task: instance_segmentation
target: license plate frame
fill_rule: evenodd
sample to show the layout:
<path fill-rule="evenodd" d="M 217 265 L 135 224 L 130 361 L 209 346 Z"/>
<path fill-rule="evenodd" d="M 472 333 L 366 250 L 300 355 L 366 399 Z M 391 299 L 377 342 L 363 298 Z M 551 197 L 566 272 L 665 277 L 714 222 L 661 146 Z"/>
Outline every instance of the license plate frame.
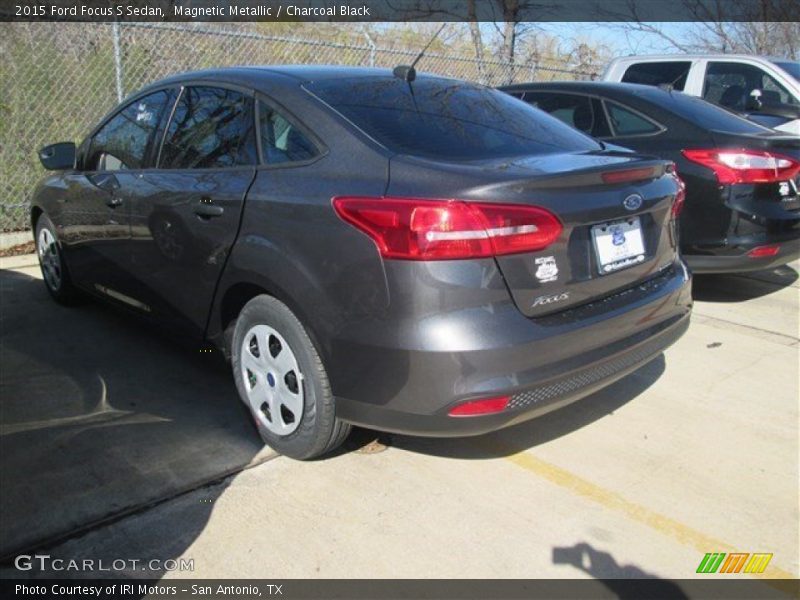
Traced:
<path fill-rule="evenodd" d="M 607 275 L 643 263 L 646 258 L 646 250 L 644 234 L 639 216 L 632 216 L 622 219 L 598 224 L 591 226 L 591 234 L 599 275 Z"/>

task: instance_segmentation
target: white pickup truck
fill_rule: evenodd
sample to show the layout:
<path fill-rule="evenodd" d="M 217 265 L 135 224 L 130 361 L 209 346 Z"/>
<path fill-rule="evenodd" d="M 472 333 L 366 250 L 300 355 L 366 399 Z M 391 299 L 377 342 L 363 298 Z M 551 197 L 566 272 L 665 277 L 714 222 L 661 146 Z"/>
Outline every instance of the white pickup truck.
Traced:
<path fill-rule="evenodd" d="M 672 55 L 631 56 L 614 59 L 608 66 L 602 77 L 602 81 L 635 83 L 654 85 L 671 85 L 673 89 L 696 96 L 738 112 L 763 125 L 800 136 L 800 62 L 784 59 L 745 55 L 676 54 Z"/>

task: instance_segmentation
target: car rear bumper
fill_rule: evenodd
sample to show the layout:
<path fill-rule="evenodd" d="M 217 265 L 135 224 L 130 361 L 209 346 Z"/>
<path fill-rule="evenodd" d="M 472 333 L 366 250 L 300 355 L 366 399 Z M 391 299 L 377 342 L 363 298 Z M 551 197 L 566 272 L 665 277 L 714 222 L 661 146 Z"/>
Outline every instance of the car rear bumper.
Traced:
<path fill-rule="evenodd" d="M 574 308 L 548 318 L 530 319 L 523 318 L 496 325 L 508 327 L 510 343 L 491 348 L 480 348 L 458 352 L 368 348 L 371 360 L 369 368 L 364 371 L 364 386 L 350 383 L 346 395 L 334 385 L 338 417 L 353 424 L 396 433 L 445 437 L 482 434 L 533 418 L 575 401 L 612 383 L 650 361 L 680 337 L 688 327 L 691 304 L 690 276 L 679 262 L 669 273 L 590 305 Z M 488 415 L 461 417 L 447 416 L 450 409 L 466 401 L 503 395 L 511 397 L 507 408 L 501 412 Z M 360 353 L 353 347 L 351 357 L 355 365 L 361 362 Z"/>
<path fill-rule="evenodd" d="M 742 247 L 737 247 L 734 253 L 709 254 L 705 255 L 697 254 L 684 254 L 684 259 L 693 272 L 700 274 L 744 272 L 771 269 L 783 265 L 800 258 L 800 239 L 774 241 L 762 241 Z M 779 245 L 779 252 L 773 256 L 753 257 L 747 254 L 754 248 L 773 245 Z"/>

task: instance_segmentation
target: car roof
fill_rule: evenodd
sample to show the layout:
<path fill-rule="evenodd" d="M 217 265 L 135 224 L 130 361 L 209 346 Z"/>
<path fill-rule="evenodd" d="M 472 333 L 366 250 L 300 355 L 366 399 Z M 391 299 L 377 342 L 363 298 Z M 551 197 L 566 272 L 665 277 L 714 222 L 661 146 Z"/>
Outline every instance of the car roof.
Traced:
<path fill-rule="evenodd" d="M 737 61 L 745 59 L 749 60 L 776 61 L 786 61 L 792 59 L 762 55 L 744 54 L 705 53 L 688 53 L 686 54 L 667 54 L 645 55 L 632 55 L 614 58 L 611 62 L 637 62 L 660 61 L 671 61 L 690 60 L 705 59 L 720 60 L 720 59 Z"/>
<path fill-rule="evenodd" d="M 674 93 L 683 93 L 676 90 L 669 90 L 662 87 L 640 84 L 593 81 L 558 81 L 554 82 L 534 82 L 517 84 L 499 87 L 502 91 L 511 92 L 540 91 L 549 90 L 603 95 L 620 97 L 633 95 L 656 102 L 660 99 Z"/>
<path fill-rule="evenodd" d="M 242 65 L 244 66 L 222 67 L 181 73 L 153 82 L 140 91 L 146 91 L 153 88 L 179 84 L 188 81 L 205 80 L 233 84 L 260 90 L 266 83 L 273 84 L 279 82 L 300 84 L 323 80 L 374 77 L 393 77 L 392 70 L 387 68 L 359 67 L 328 65 Z M 418 72 L 417 78 L 446 80 L 447 78 Z"/>
<path fill-rule="evenodd" d="M 626 83 L 565 81 L 567 82 L 539 82 L 506 86 L 498 89 L 511 93 L 533 91 L 581 94 L 609 99 L 641 111 L 649 116 L 661 121 L 667 115 L 706 129 L 706 127 L 693 118 L 687 116 L 686 110 L 693 110 L 692 107 L 700 105 L 717 108 L 720 112 L 729 113 L 727 109 L 719 107 L 700 98 L 677 91 L 649 85 Z M 754 128 L 769 130 L 751 121 L 746 121 Z M 745 121 L 743 117 L 731 113 L 730 116 Z"/>

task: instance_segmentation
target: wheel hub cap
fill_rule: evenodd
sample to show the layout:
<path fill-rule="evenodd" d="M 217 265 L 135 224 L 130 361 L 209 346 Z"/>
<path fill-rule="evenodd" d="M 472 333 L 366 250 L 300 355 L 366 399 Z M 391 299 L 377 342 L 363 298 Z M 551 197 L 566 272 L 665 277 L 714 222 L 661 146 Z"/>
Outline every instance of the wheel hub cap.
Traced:
<path fill-rule="evenodd" d="M 55 239 L 52 233 L 47 229 L 42 229 L 39 234 L 37 242 L 37 250 L 44 278 L 46 283 L 52 290 L 57 291 L 60 287 L 62 276 L 62 269 Z"/>
<path fill-rule="evenodd" d="M 252 413 L 259 423 L 271 432 L 281 436 L 291 434 L 298 426 L 303 413 L 304 401 L 303 377 L 298 365 L 296 357 L 289 345 L 275 329 L 266 325 L 256 325 L 249 330 L 244 337 L 241 350 L 241 368 L 248 402 Z"/>

